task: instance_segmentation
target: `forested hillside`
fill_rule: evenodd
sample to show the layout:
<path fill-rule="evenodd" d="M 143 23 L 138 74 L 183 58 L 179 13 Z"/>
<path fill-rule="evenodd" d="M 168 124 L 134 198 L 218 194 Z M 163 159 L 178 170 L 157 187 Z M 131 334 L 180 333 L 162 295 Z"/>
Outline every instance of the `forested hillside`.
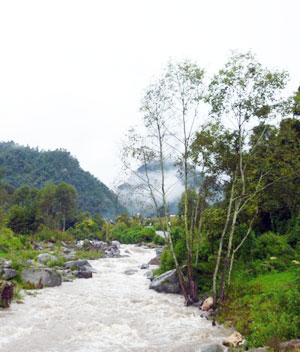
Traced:
<path fill-rule="evenodd" d="M 65 182 L 74 186 L 78 193 L 78 206 L 81 211 L 88 211 L 93 214 L 100 213 L 105 217 L 113 217 L 118 213 L 124 212 L 125 208 L 120 205 L 115 195 L 110 189 L 88 172 L 84 171 L 80 166 L 78 160 L 72 156 L 68 151 L 62 149 L 53 151 L 41 151 L 28 147 L 24 147 L 12 142 L 2 142 L 0 145 L 0 170 L 2 174 L 2 182 L 17 188 L 25 184 L 40 189 L 50 182 L 57 184 Z"/>

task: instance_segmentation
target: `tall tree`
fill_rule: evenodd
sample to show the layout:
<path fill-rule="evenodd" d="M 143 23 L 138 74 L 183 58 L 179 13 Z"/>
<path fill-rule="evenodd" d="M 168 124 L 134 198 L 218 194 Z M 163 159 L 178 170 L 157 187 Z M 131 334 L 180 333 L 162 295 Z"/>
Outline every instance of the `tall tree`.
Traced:
<path fill-rule="evenodd" d="M 250 201 L 268 185 L 268 169 L 260 169 L 253 183 L 248 177 L 253 175 L 249 172 L 250 160 L 255 152 L 256 146 L 252 147 L 252 153 L 248 153 L 249 133 L 250 126 L 260 121 L 264 124 L 282 112 L 286 107 L 285 101 L 280 95 L 287 83 L 288 73 L 267 69 L 258 62 L 252 53 L 234 53 L 224 67 L 213 78 L 209 87 L 209 96 L 208 100 L 211 106 L 211 117 L 222 117 L 225 122 L 231 128 L 230 155 L 222 155 L 223 160 L 230 158 L 229 168 L 225 171 L 230 179 L 231 187 L 226 220 L 221 238 L 215 271 L 213 280 L 214 304 L 217 298 L 216 285 L 223 245 L 224 237 L 228 234 L 227 250 L 225 255 L 220 286 L 220 302 L 224 301 L 225 282 L 230 260 L 235 229 L 238 216 Z M 261 135 L 257 142 L 258 143 L 265 133 L 267 128 L 263 128 Z"/>
<path fill-rule="evenodd" d="M 76 202 L 77 192 L 75 188 L 71 185 L 64 182 L 61 182 L 56 188 L 55 197 L 58 211 L 57 212 L 60 220 L 61 226 L 62 231 L 65 231 L 66 227 L 66 223 L 74 213 L 74 212 L 76 208 Z"/>

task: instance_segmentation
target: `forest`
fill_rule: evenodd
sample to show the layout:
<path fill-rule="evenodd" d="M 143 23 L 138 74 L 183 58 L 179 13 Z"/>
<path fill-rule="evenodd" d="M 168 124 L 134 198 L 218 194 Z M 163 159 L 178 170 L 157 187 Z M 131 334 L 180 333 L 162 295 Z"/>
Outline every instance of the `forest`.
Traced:
<path fill-rule="evenodd" d="M 40 189 L 50 182 L 56 185 L 62 182 L 65 182 L 74 186 L 78 194 L 77 200 L 78 206 L 81 211 L 87 211 L 93 214 L 100 213 L 105 217 L 112 218 L 117 214 L 127 210 L 118 202 L 117 196 L 104 184 L 88 172 L 83 170 L 80 166 L 78 160 L 71 155 L 68 151 L 61 149 L 53 151 L 44 151 L 37 148 L 33 148 L 21 146 L 13 142 L 2 142 L 0 145 L 0 170 L 2 177 L 2 183 L 6 184 L 10 189 L 12 187 L 17 188 L 26 185 L 35 188 Z"/>
<path fill-rule="evenodd" d="M 259 63 L 254 54 L 233 52 L 228 61 L 214 76 L 208 78 L 204 69 L 189 61 L 176 63 L 170 62 L 159 78 L 148 86 L 141 102 L 143 128 L 139 130 L 130 129 L 122 150 L 123 172 L 135 172 L 139 166 L 139 177 L 143 184 L 144 195 L 152 205 L 153 217 L 145 219 L 141 216 L 129 217 L 116 200 L 93 207 L 94 198 L 84 197 L 82 175 L 77 162 L 64 152 L 39 152 L 24 148 L 12 149 L 10 144 L 2 144 L 0 155 L 1 164 L 5 166 L 0 188 L 0 257 L 6 257 L 13 249 L 20 254 L 30 249 L 30 240 L 64 240 L 95 239 L 107 241 L 117 240 L 123 243 L 151 242 L 164 247 L 157 275 L 176 267 L 182 295 L 187 306 L 197 303 L 205 293 L 213 297 L 212 309 L 217 320 L 227 326 L 234 326 L 247 340 L 247 347 L 270 346 L 276 350 L 280 342 L 300 338 L 300 89 L 291 96 L 286 96 L 285 91 L 288 80 L 288 72 L 268 68 Z M 170 217 L 168 198 L 176 184 L 171 187 L 165 184 L 165 165 L 173 160 L 185 189 L 179 201 L 177 216 Z M 152 181 L 147 166 L 154 162 L 159 163 L 159 180 Z M 100 187 L 106 195 L 110 192 L 92 178 L 90 190 L 95 196 Z M 111 224 L 102 218 L 113 210 L 119 213 Z M 65 168 L 66 178 L 60 179 L 59 168 Z M 196 173 L 198 180 L 193 187 L 189 180 Z M 28 167 L 33 171 L 25 177 L 21 171 Z M 155 234 L 155 230 L 164 231 L 165 240 Z M 34 162 L 37 167 L 33 168 L 33 153 L 40 156 Z"/>

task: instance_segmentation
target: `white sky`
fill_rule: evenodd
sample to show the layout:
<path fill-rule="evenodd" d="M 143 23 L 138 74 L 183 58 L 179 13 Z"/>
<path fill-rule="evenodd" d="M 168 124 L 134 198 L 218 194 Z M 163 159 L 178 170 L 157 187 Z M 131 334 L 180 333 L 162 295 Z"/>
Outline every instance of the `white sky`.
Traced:
<path fill-rule="evenodd" d="M 82 167 L 110 186 L 118 175 L 119 165 L 118 152 L 120 140 L 130 126 L 136 123 L 140 117 L 138 110 L 143 91 L 154 76 L 159 75 L 162 69 L 170 58 L 195 60 L 202 67 L 212 72 L 221 67 L 228 56 L 230 49 L 253 50 L 260 61 L 270 67 L 287 69 L 291 74 L 290 92 L 295 91 L 300 84 L 300 49 L 299 28 L 300 0 L 121 0 L 56 0 L 18 1 L 0 0 L 0 141 L 13 140 L 20 144 L 47 149 L 65 148 L 78 158 Z"/>

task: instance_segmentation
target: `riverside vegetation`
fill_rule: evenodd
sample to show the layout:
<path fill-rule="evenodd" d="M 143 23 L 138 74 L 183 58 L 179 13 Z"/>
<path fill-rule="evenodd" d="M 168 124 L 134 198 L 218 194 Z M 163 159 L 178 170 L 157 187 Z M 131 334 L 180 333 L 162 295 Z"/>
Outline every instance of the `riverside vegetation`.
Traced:
<path fill-rule="evenodd" d="M 145 124 L 144 134 L 131 130 L 128 136 L 130 142 L 123 147 L 124 167 L 132 172 L 131 164 L 143 166 L 143 193 L 152 203 L 153 218 L 145 220 L 140 215 L 130 219 L 125 213 L 116 217 L 113 223 L 104 220 L 101 215 L 81 212 L 76 207 L 76 189 L 68 184 L 48 184 L 39 190 L 24 185 L 16 190 L 1 182 L 0 257 L 12 260 L 12 267 L 18 270 L 29 259 L 36 259 L 38 254 L 34 249 L 34 244 L 43 242 L 44 246 L 54 241 L 57 260 L 52 266 L 64 266 L 60 248 L 62 242 L 74 245 L 75 241 L 84 240 L 111 242 L 115 240 L 125 243 L 152 242 L 164 246 L 157 275 L 176 268 L 181 289 L 186 305 L 196 304 L 200 296 L 210 294 L 213 299 L 211 313 L 222 323 L 235 327 L 247 340 L 245 347 L 269 346 L 278 351 L 281 342 L 300 338 L 300 120 L 300 90 L 288 99 L 281 94 L 287 83 L 288 73 L 264 68 L 251 53 L 234 53 L 228 62 L 207 84 L 204 70 L 189 62 L 169 65 L 163 75 L 146 90 L 141 109 Z M 164 182 L 164 163 L 171 161 L 176 164 L 183 180 L 184 190 L 178 206 L 179 214 L 170 218 L 168 207 L 169 189 Z M 152 182 L 146 165 L 154 160 L 159 164 L 160 182 Z M 196 123 L 202 103 L 206 105 L 207 119 L 201 123 Z M 87 248 L 81 255 L 88 258 L 94 256 L 86 242 Z M 155 235 L 155 230 L 163 231 L 165 239 Z M 189 180 L 196 174 L 194 186 Z M 14 280 L 22 285 L 20 275 Z"/>

